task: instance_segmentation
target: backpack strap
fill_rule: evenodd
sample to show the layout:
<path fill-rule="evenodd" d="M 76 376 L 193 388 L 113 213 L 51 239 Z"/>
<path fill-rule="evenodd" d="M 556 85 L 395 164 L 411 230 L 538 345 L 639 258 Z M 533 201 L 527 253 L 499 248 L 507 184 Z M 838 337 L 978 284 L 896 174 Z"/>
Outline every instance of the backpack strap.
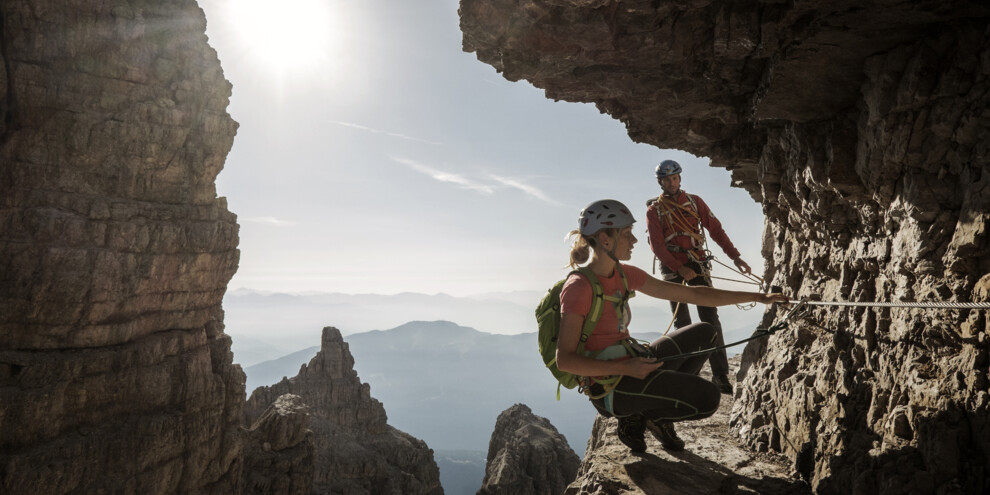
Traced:
<path fill-rule="evenodd" d="M 585 319 L 577 349 L 577 353 L 583 353 L 587 341 L 601 317 L 604 310 L 604 302 L 609 301 L 615 309 L 618 322 L 623 323 L 625 316 L 629 312 L 628 301 L 635 296 L 635 292 L 629 289 L 628 281 L 620 263 L 616 263 L 616 269 L 619 273 L 623 284 L 624 294 L 620 297 L 605 295 L 603 288 L 597 276 L 587 267 L 581 267 L 571 273 L 580 273 L 588 279 L 592 287 L 593 293 L 592 305 Z"/>
<path fill-rule="evenodd" d="M 620 262 L 616 264 L 616 269 L 619 273 L 623 284 L 624 292 L 623 296 L 617 297 L 604 294 L 604 290 L 596 275 L 588 267 L 582 267 L 577 270 L 587 277 L 593 288 L 593 298 L 591 310 L 585 320 L 580 341 L 578 345 L 578 352 L 597 359 L 602 350 L 588 354 L 584 353 L 585 344 L 597 324 L 604 309 L 604 301 L 611 302 L 616 312 L 617 320 L 621 325 L 629 311 L 628 300 L 635 296 L 635 292 L 629 289 L 628 281 Z M 621 379 L 623 375 L 613 375 L 605 377 L 598 377 L 594 381 L 605 387 L 605 393 L 597 396 L 593 395 L 582 385 L 583 392 L 593 399 L 609 396 Z M 611 413 L 611 403 L 607 408 Z"/>
<path fill-rule="evenodd" d="M 616 263 L 616 269 L 619 273 L 623 284 L 624 294 L 620 297 L 609 296 L 607 295 L 603 296 L 604 299 L 612 303 L 616 313 L 617 321 L 620 325 L 625 323 L 625 316 L 629 314 L 628 300 L 635 296 L 635 291 L 631 291 L 628 285 L 628 281 L 620 263 Z"/>
<path fill-rule="evenodd" d="M 569 273 L 567 278 L 575 274 L 584 276 L 589 282 L 592 288 L 592 304 L 588 314 L 585 318 L 582 328 L 581 335 L 576 350 L 577 354 L 584 354 L 587 341 L 597 324 L 603 311 L 605 299 L 603 287 L 595 274 L 588 267 L 579 267 Z M 560 389 L 562 384 L 558 381 L 557 394 L 557 400 L 560 401 Z M 560 312 L 560 306 L 558 302 L 557 311 Z M 550 364 L 552 364 L 557 359 L 553 359 Z M 593 354 L 597 355 L 598 351 Z"/>
<path fill-rule="evenodd" d="M 592 288 L 592 302 L 591 307 L 582 327 L 582 331 L 577 350 L 577 354 L 583 354 L 586 346 L 586 343 L 598 322 L 604 310 L 604 303 L 606 299 L 603 288 L 598 278 L 589 267 L 581 267 L 571 273 L 577 273 L 585 276 L 588 280 Z"/>

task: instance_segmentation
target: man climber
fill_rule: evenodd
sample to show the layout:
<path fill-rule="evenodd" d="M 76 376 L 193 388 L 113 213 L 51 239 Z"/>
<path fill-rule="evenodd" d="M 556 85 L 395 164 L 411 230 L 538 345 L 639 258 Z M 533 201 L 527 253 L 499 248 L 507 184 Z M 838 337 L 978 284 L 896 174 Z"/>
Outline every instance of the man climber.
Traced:
<path fill-rule="evenodd" d="M 661 265 L 661 273 L 666 281 L 697 286 L 712 286 L 710 275 L 710 262 L 707 257 L 704 233 L 706 228 L 712 238 L 732 260 L 741 273 L 748 274 L 752 271 L 748 264 L 744 261 L 705 202 L 698 196 L 687 193 L 680 189 L 682 168 L 675 160 L 663 160 L 654 171 L 663 192 L 659 197 L 648 201 L 647 220 L 650 246 Z M 713 376 L 713 382 L 723 394 L 733 394 L 732 386 L 728 378 L 728 363 L 725 349 L 720 349 L 710 354 L 709 363 Z M 717 332 L 715 345 L 724 346 L 724 339 L 716 307 L 697 306 L 699 319 L 714 326 Z M 681 328 L 691 324 L 691 318 L 687 305 L 671 301 L 675 328 Z"/>

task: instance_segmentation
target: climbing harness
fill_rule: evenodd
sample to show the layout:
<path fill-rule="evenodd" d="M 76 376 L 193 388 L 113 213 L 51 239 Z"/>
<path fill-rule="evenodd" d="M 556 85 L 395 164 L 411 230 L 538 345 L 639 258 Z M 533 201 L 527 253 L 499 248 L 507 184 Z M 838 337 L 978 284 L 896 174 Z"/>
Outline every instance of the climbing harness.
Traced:
<path fill-rule="evenodd" d="M 667 249 L 673 252 L 679 252 L 686 253 L 691 260 L 701 262 L 694 253 L 699 250 L 707 252 L 707 242 L 696 201 L 691 195 L 684 192 L 690 204 L 690 208 L 662 195 L 647 203 L 650 207 L 656 210 L 658 219 L 662 223 L 666 222 L 672 233 L 663 239 Z M 670 244 L 671 239 L 680 236 L 687 236 L 691 241 L 693 250 Z M 656 274 L 656 266 L 658 259 L 654 257 L 653 273 Z"/>
<path fill-rule="evenodd" d="M 610 413 L 614 415 L 613 405 L 614 401 L 614 392 L 624 375 L 614 375 L 610 376 L 590 378 L 582 376 L 579 391 L 585 394 L 591 399 L 603 399 L 604 408 Z M 649 347 L 647 342 L 638 340 L 630 337 L 622 340 L 598 352 L 594 357 L 600 360 L 611 360 L 626 356 L 633 357 L 646 357 L 651 358 L 655 357 Z M 602 387 L 602 393 L 593 393 L 590 388 L 596 384 Z"/>
<path fill-rule="evenodd" d="M 767 284 L 762 278 L 751 273 L 744 273 L 717 260 L 708 247 L 707 239 L 696 202 L 693 196 L 685 192 L 691 207 L 676 202 L 662 195 L 649 202 L 650 207 L 655 209 L 661 222 L 665 221 L 673 232 L 664 239 L 667 249 L 673 252 L 680 252 L 685 254 L 702 269 L 700 275 L 709 280 L 709 287 L 714 285 L 710 282 L 714 279 L 759 286 L 761 292 L 768 292 Z M 747 279 L 741 280 L 712 276 L 711 261 L 717 263 Z M 686 236 L 690 238 L 694 249 L 688 249 L 668 243 L 671 239 L 678 236 Z M 664 333 L 665 336 L 672 327 L 676 315 L 681 303 L 677 303 L 673 312 L 675 316 Z M 750 304 L 735 304 L 740 310 L 748 310 L 755 307 L 755 303 Z M 656 274 L 656 266 L 659 260 L 655 255 L 653 265 L 653 273 Z M 697 255 L 698 251 L 703 253 L 702 258 Z"/>
<path fill-rule="evenodd" d="M 686 254 L 690 260 L 696 263 L 703 270 L 699 275 L 708 278 L 710 286 L 711 276 L 710 265 L 703 259 L 699 259 L 696 252 L 700 250 L 705 253 L 705 258 L 710 257 L 710 252 L 707 248 L 707 241 L 696 202 L 693 197 L 685 192 L 691 207 L 690 208 L 661 195 L 649 205 L 656 210 L 660 221 L 666 220 L 667 224 L 673 232 L 664 239 L 667 249 L 673 252 L 680 252 Z M 672 238 L 682 235 L 689 237 L 694 249 L 686 249 L 669 243 Z M 678 301 L 673 308 L 671 320 L 662 335 L 667 335 L 673 326 L 682 303 Z M 653 273 L 656 274 L 656 266 L 659 260 L 654 255 Z M 682 280 L 681 285 L 688 285 L 686 280 Z M 693 221 L 687 218 L 691 217 Z"/>

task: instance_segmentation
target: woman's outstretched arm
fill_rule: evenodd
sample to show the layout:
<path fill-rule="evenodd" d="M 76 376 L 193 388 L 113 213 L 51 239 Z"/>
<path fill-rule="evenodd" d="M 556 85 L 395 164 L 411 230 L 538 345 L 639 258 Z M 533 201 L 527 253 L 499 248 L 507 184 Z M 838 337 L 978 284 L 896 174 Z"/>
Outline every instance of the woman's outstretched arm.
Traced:
<path fill-rule="evenodd" d="M 784 294 L 776 293 L 767 294 L 756 292 L 733 291 L 701 286 L 689 286 L 677 284 L 660 280 L 648 275 L 646 282 L 639 291 L 650 296 L 671 301 L 710 307 L 756 302 L 765 304 L 780 303 L 785 303 L 789 300 Z"/>

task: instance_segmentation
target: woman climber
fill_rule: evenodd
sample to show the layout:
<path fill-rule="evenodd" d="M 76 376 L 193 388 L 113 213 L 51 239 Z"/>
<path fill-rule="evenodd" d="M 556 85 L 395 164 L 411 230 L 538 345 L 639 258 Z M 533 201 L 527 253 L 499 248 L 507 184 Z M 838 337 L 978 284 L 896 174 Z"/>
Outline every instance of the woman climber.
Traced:
<path fill-rule="evenodd" d="M 711 382 L 697 375 L 708 358 L 707 352 L 685 357 L 678 356 L 716 347 L 717 333 L 713 326 L 704 322 L 688 325 L 657 339 L 646 348 L 630 338 L 627 326 L 631 317 L 627 301 L 637 291 L 656 298 L 707 306 L 717 306 L 755 302 L 767 304 L 788 302 L 784 295 L 732 291 L 680 285 L 658 280 L 640 269 L 620 262 L 629 260 L 636 238 L 632 233 L 633 217 L 623 204 L 614 200 L 600 200 L 589 205 L 580 213 L 579 228 L 569 233 L 574 239 L 570 255 L 570 265 L 576 268 L 590 260 L 587 265 L 567 278 L 560 295 L 561 309 L 560 332 L 556 355 L 558 369 L 584 377 L 582 385 L 597 410 L 607 416 L 618 417 L 618 438 L 634 452 L 646 451 L 645 430 L 649 430 L 667 450 L 683 450 L 685 444 L 677 435 L 672 422 L 702 419 L 715 413 L 720 400 L 720 390 Z M 582 329 L 589 314 L 598 320 L 586 341 L 582 343 Z M 603 307 L 592 314 L 592 305 L 601 303 Z"/>

